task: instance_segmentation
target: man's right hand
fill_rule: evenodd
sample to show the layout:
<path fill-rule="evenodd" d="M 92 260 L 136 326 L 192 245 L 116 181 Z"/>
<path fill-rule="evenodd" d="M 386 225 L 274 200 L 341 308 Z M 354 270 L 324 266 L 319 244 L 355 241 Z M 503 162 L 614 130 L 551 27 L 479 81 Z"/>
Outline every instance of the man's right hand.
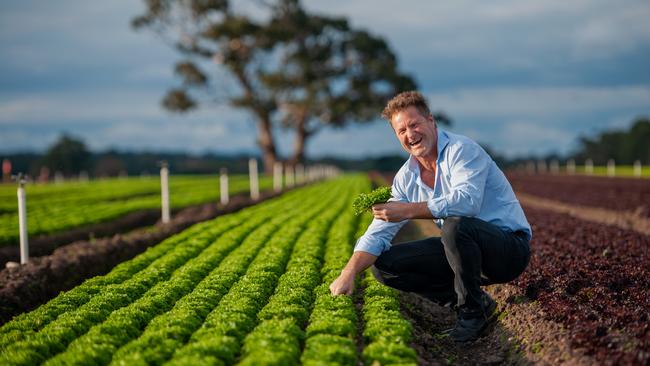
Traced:
<path fill-rule="evenodd" d="M 337 279 L 332 282 L 329 288 L 333 296 L 344 294 L 345 295 L 350 295 L 353 293 L 354 289 L 355 274 L 352 272 L 347 270 L 343 270 Z"/>

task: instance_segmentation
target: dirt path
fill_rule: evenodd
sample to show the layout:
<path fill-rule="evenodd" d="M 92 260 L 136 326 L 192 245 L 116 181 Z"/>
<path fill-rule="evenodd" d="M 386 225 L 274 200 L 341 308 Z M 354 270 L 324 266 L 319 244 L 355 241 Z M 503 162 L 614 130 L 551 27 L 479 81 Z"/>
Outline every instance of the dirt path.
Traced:
<path fill-rule="evenodd" d="M 459 345 L 441 335 L 441 331 L 453 327 L 455 320 L 455 314 L 451 309 L 441 307 L 414 293 L 402 293 L 403 314 L 410 320 L 414 327 L 414 338 L 413 347 L 417 350 L 420 365 L 443 365 L 447 364 L 480 365 L 504 364 L 515 365 L 542 364 L 555 364 L 588 365 L 595 364 L 595 360 L 571 348 L 562 328 L 559 324 L 543 319 L 544 312 L 537 303 L 528 301 L 519 288 L 509 285 L 493 285 L 485 288 L 499 304 L 499 320 L 490 330 L 488 334 L 475 342 Z M 396 242 L 412 240 L 427 236 L 440 236 L 440 231 L 431 220 L 415 220 L 396 236 Z"/>

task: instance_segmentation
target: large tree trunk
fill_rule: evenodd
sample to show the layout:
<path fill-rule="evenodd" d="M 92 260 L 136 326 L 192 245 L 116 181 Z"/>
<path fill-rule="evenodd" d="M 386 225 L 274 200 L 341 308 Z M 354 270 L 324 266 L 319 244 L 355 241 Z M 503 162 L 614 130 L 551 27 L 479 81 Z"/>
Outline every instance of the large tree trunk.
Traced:
<path fill-rule="evenodd" d="M 289 163 L 293 166 L 304 162 L 305 154 L 305 148 L 307 140 L 311 135 L 307 129 L 306 124 L 306 120 L 303 116 L 296 124 L 296 133 L 294 143 L 294 151 Z"/>
<path fill-rule="evenodd" d="M 257 124 L 258 132 L 258 144 L 260 147 L 262 154 L 262 158 L 264 166 L 264 172 L 268 175 L 272 174 L 274 164 L 277 160 L 277 154 L 272 132 L 271 124 L 269 116 L 260 117 Z"/>

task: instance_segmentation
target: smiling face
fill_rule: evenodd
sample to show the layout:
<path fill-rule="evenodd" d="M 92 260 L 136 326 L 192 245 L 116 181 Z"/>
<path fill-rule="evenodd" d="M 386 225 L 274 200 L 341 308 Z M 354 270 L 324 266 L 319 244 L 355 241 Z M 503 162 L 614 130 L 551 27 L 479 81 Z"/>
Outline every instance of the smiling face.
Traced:
<path fill-rule="evenodd" d="M 431 115 L 423 116 L 415 106 L 410 106 L 392 115 L 391 124 L 401 145 L 406 151 L 420 160 L 430 158 L 435 161 L 437 150 L 437 127 Z"/>

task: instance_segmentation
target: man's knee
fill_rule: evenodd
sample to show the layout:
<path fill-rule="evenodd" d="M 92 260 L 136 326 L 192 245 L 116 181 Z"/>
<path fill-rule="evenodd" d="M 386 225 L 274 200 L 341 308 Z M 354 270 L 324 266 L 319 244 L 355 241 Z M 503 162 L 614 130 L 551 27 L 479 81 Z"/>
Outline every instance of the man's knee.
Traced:
<path fill-rule="evenodd" d="M 394 261 L 391 251 L 390 250 L 382 253 L 378 256 L 374 264 L 374 267 L 378 270 L 384 272 L 391 272 L 393 267 L 392 264 Z"/>
<path fill-rule="evenodd" d="M 441 230 L 442 232 L 443 244 L 447 245 L 456 242 L 456 238 L 460 235 L 470 235 L 473 230 L 474 226 L 473 224 L 474 218 L 459 216 L 446 217 Z"/>

